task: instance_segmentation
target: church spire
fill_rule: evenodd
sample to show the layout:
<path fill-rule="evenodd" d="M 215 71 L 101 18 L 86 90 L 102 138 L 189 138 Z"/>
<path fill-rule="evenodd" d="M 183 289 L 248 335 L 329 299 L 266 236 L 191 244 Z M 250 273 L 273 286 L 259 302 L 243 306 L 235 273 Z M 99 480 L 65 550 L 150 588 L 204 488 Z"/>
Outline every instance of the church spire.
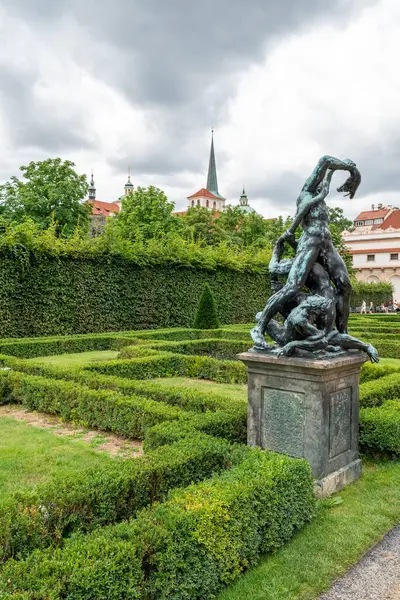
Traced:
<path fill-rule="evenodd" d="M 133 191 L 134 186 L 133 185 L 131 182 L 131 169 L 129 166 L 128 173 L 128 180 L 124 187 L 125 193 L 125 195 L 131 194 Z"/>
<path fill-rule="evenodd" d="M 206 189 L 211 192 L 219 196 L 218 187 L 216 167 L 215 154 L 214 149 L 213 134 L 214 130 L 212 128 L 212 136 L 210 154 L 208 174 L 207 183 Z"/>
<path fill-rule="evenodd" d="M 95 201 L 96 199 L 96 189 L 94 179 L 93 171 L 92 169 L 91 175 L 90 186 L 88 191 L 89 193 L 89 200 Z"/>
<path fill-rule="evenodd" d="M 240 206 L 248 206 L 248 199 L 245 191 L 245 187 L 243 184 L 243 189 L 242 193 L 240 197 Z"/>

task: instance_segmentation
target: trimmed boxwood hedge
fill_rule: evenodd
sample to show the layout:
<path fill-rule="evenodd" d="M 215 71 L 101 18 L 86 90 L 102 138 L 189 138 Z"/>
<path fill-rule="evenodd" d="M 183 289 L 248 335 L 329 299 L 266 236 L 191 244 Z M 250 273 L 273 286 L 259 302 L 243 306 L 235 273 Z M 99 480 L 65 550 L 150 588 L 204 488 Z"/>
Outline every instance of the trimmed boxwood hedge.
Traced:
<path fill-rule="evenodd" d="M 226 329 L 222 328 L 215 330 L 203 330 L 184 328 L 176 328 L 164 330 L 138 331 L 128 334 L 133 338 L 139 338 L 143 340 L 185 341 L 207 339 L 211 338 L 216 339 L 229 339 L 233 340 L 244 339 L 251 341 L 250 334 L 251 325 L 247 324 L 248 325 L 237 326 L 234 328 L 230 327 Z"/>
<path fill-rule="evenodd" d="M 383 340 L 378 338 L 374 338 L 372 333 L 370 336 L 367 331 L 363 337 L 363 340 L 373 345 L 378 351 L 381 358 L 400 358 L 400 331 L 399 334 L 399 340 Z"/>
<path fill-rule="evenodd" d="M 390 374 L 394 372 L 400 372 L 400 365 L 390 364 L 385 365 L 381 364 L 374 364 L 367 362 L 362 365 L 360 381 L 362 384 L 366 382 L 375 380 Z"/>
<path fill-rule="evenodd" d="M 400 317 L 399 313 L 390 313 L 386 314 L 378 313 L 374 313 L 366 315 L 362 314 L 350 314 L 350 322 L 354 321 L 358 321 L 360 320 L 368 323 L 381 322 L 400 322 Z"/>
<path fill-rule="evenodd" d="M 10 402 L 19 403 L 31 410 L 36 410 L 60 416 L 66 420 L 101 429 L 139 440 L 144 439 L 147 428 L 163 421 L 179 419 L 187 420 L 196 414 L 146 398 L 138 396 L 126 396 L 113 391 L 92 390 L 80 385 L 67 381 L 50 379 L 11 371 L 2 373 L 1 378 L 3 390 L 1 403 Z"/>
<path fill-rule="evenodd" d="M 256 561 L 260 553 L 275 549 L 312 515 L 313 503 L 310 471 L 304 462 L 232 445 L 231 441 L 246 441 L 246 402 L 216 394 L 164 386 L 144 379 L 164 375 L 181 375 L 233 382 L 246 380 L 246 370 L 241 363 L 194 355 L 199 353 L 232 355 L 243 349 L 243 329 L 229 330 L 229 337 L 196 338 L 197 332 L 191 331 L 192 341 L 183 338 L 187 330 L 168 332 L 126 332 L 122 334 L 66 338 L 65 343 L 89 349 L 86 344 L 119 344 L 138 358 L 94 364 L 87 368 L 60 368 L 8 356 L 0 356 L 3 365 L 14 370 L 0 372 L 0 390 L 5 401 L 18 401 L 31 408 L 59 414 L 65 418 L 144 440 L 145 458 L 102 469 L 81 472 L 62 481 L 55 479 L 32 492 L 15 494 L 0 511 L 0 545 L 3 549 L 3 558 L 20 557 L 38 547 L 25 561 L 6 563 L 0 582 L 0 597 L 47 599 L 63 597 L 71 599 L 100 597 L 115 598 L 211 598 L 223 586 Z M 386 400 L 398 395 L 400 375 L 393 366 L 367 366 L 362 371 L 361 401 L 364 406 L 383 404 L 378 408 L 362 408 L 360 418 L 360 437 L 363 450 L 399 455 L 399 401 Z M 24 357 L 60 353 L 63 340 L 39 340 L 5 341 L 0 348 L 5 354 L 10 348 Z M 228 468 L 233 468 L 212 480 L 172 494 L 169 500 L 139 514 L 134 522 L 106 527 L 84 536 L 81 532 L 129 518 L 156 500 L 164 500 L 170 488 L 182 486 Z M 47 545 L 57 546 L 62 540 L 64 548 L 43 550 Z"/>
<path fill-rule="evenodd" d="M 87 366 L 87 370 L 114 376 L 136 379 L 149 379 L 159 377 L 167 377 L 182 376 L 207 379 L 222 383 L 247 383 L 247 371 L 244 364 L 237 361 L 219 360 L 206 356 L 183 355 L 165 352 L 157 352 L 155 355 L 132 359 L 107 361 Z"/>
<path fill-rule="evenodd" d="M 235 360 L 237 354 L 248 350 L 251 343 L 250 341 L 215 339 L 211 338 L 209 339 L 170 342 L 168 341 L 160 341 L 156 343 L 149 343 L 148 347 L 153 349 L 167 352 L 180 353 L 190 355 L 196 355 L 200 356 L 204 355 L 219 359 Z M 137 355 L 137 346 L 132 347 L 127 346 L 121 350 L 118 358 L 130 358 Z"/>
<path fill-rule="evenodd" d="M 67 420 L 143 441 L 149 428 L 164 421 L 178 420 L 191 431 L 201 431 L 217 437 L 225 438 L 234 442 L 244 442 L 246 438 L 246 412 L 244 404 L 233 403 L 230 407 L 220 401 L 221 409 L 215 405 L 213 410 L 208 409 L 201 413 L 191 409 L 187 400 L 185 410 L 176 406 L 171 406 L 166 402 L 155 401 L 147 393 L 140 396 L 136 394 L 125 395 L 115 391 L 94 389 L 68 381 L 49 379 L 45 377 L 30 375 L 21 372 L 0 372 L 0 403 L 16 402 L 32 410 L 37 410 L 60 416 Z M 179 396 L 176 391 L 174 397 Z"/>
<path fill-rule="evenodd" d="M 377 452 L 396 456 L 400 456 L 400 398 L 387 401 L 377 408 L 363 408 L 360 412 L 360 443 L 362 450 L 370 452 Z"/>
<path fill-rule="evenodd" d="M 197 390 L 189 387 L 178 387 L 172 384 L 168 385 L 158 383 L 158 379 L 152 380 L 137 380 L 102 374 L 75 367 L 71 367 L 60 369 L 54 365 L 38 362 L 27 361 L 0 355 L 0 363 L 13 370 L 44 377 L 72 381 L 93 389 L 114 390 L 126 395 L 142 395 L 157 401 L 177 406 L 183 409 L 198 412 L 222 410 L 230 412 L 240 411 L 243 415 L 243 406 L 247 411 L 247 400 L 241 400 L 214 392 Z"/>
<path fill-rule="evenodd" d="M 45 339 L 47 338 L 16 341 L 0 341 L 0 353 L 23 358 L 32 358 L 57 355 L 67 353 L 76 353 L 97 350 L 107 350 L 112 349 L 119 350 L 125 346 L 134 344 L 137 341 L 129 337 L 101 334 L 103 335 L 71 336 L 60 337 Z"/>
<path fill-rule="evenodd" d="M 368 407 L 379 406 L 385 401 L 393 398 L 400 397 L 400 370 L 382 377 L 378 379 L 369 381 L 364 383 L 360 386 L 360 405 L 363 407 Z"/>
<path fill-rule="evenodd" d="M 195 432 L 189 437 L 150 453 L 139 459 L 127 460 L 120 459 L 108 467 L 80 470 L 66 477 L 55 476 L 47 483 L 37 486 L 35 490 L 18 492 L 0 506 L 0 562 L 12 557 L 20 558 L 36 548 L 42 548 L 59 543 L 74 531 L 85 531 L 129 518 L 135 515 L 138 510 L 156 501 L 165 499 L 169 490 L 175 487 L 185 486 L 210 476 L 215 472 L 220 472 L 243 459 L 247 451 L 247 447 L 231 447 L 228 442 Z"/>
<path fill-rule="evenodd" d="M 0 590 L 5 598 L 23 598 L 26 593 L 38 600 L 49 598 L 67 598 L 71 600 L 92 600 L 97 597 L 118 600 L 140 598 L 151 600 L 169 599 L 192 600 L 212 600 L 220 589 L 258 561 L 261 555 L 274 551 L 287 541 L 313 516 L 315 504 L 310 466 L 304 461 L 266 453 L 253 449 L 239 465 L 210 480 L 173 493 L 167 502 L 143 511 L 136 521 L 103 528 L 88 535 L 76 535 L 65 543 L 64 548 L 36 551 L 20 562 L 8 561 L 0 576 Z"/>

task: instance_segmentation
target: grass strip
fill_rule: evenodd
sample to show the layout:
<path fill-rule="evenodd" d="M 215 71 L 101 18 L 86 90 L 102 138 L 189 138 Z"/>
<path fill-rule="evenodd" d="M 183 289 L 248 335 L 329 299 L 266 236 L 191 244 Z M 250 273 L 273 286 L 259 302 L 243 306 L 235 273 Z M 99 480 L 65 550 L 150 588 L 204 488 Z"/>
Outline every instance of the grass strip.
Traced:
<path fill-rule="evenodd" d="M 385 462 L 364 464 L 364 472 L 360 481 L 342 491 L 338 497 L 322 502 L 316 517 L 313 522 L 304 528 L 291 542 L 246 574 L 228 589 L 218 596 L 218 600 L 242 600 L 247 597 L 253 600 L 312 600 L 329 587 L 335 579 L 344 573 L 393 527 L 400 521 L 400 462 Z"/>

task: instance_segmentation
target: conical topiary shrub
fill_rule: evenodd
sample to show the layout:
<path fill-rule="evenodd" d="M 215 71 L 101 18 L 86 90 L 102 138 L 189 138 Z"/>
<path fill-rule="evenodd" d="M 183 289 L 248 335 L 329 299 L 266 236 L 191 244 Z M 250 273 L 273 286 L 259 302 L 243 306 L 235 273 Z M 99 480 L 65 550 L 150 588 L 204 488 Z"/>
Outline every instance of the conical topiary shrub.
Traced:
<path fill-rule="evenodd" d="M 196 311 L 194 323 L 194 328 L 199 329 L 215 329 L 219 327 L 219 322 L 217 312 L 216 303 L 208 283 L 206 282 Z"/>

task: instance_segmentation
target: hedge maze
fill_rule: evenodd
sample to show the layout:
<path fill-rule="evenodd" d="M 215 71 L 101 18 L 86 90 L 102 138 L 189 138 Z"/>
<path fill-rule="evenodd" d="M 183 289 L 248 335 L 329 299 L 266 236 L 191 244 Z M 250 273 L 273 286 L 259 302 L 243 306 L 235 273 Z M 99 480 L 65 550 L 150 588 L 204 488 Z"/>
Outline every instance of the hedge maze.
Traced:
<path fill-rule="evenodd" d="M 215 330 L 173 329 L 22 339 L 0 339 L 0 403 L 18 404 L 29 409 L 61 416 L 64 420 L 143 441 L 145 456 L 102 468 L 80 469 L 71 477 L 54 478 L 30 491 L 15 492 L 0 509 L 0 597 L 22 600 L 69 599 L 210 599 L 263 556 L 285 543 L 314 515 L 315 504 L 310 466 L 304 461 L 246 447 L 247 398 L 245 390 L 236 396 L 192 386 L 180 387 L 167 378 L 181 377 L 233 384 L 246 384 L 246 368 L 235 356 L 250 346 L 248 326 L 236 325 Z M 360 440 L 363 451 L 393 456 L 400 455 L 400 363 L 362 367 Z M 383 356 L 400 357 L 400 320 L 398 316 L 359 316 L 351 318 L 351 332 L 374 344 Z M 40 358 L 57 354 L 118 349 L 118 359 L 71 367 L 48 364 Z"/>

